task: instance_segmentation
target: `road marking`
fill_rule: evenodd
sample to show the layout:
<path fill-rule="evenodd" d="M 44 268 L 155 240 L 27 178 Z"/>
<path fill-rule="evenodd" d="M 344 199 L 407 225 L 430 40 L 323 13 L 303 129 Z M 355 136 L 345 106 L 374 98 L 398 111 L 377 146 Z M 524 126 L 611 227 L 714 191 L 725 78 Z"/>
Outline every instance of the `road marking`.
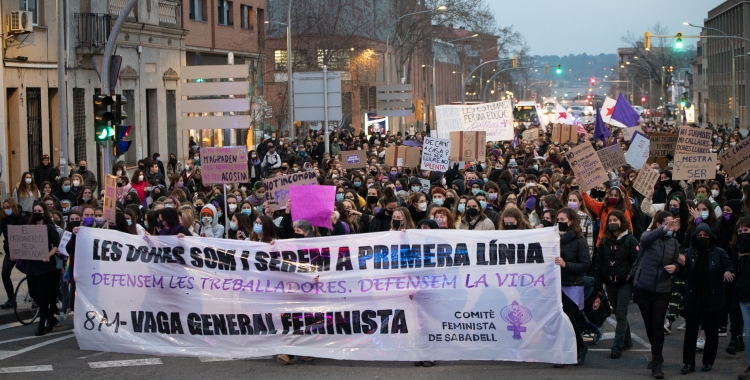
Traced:
<path fill-rule="evenodd" d="M 598 348 L 592 348 L 594 349 L 589 349 L 589 351 L 600 352 L 610 352 L 611 350 L 612 349 Z M 623 354 L 626 352 L 649 352 L 652 350 L 648 349 L 629 349 L 631 350 L 624 351 Z"/>
<path fill-rule="evenodd" d="M 0 360 L 1 360 L 21 354 L 47 345 L 71 338 L 75 336 L 74 334 L 70 334 L 70 335 L 55 339 L 33 345 L 20 350 L 14 351 L 8 351 L 0 352 Z"/>
<path fill-rule="evenodd" d="M 649 342 L 641 338 L 635 334 L 631 332 L 631 338 L 638 343 L 641 344 L 647 348 L 651 349 L 651 346 Z M 615 319 L 611 317 L 610 317 L 605 320 L 613 326 L 616 327 L 616 323 L 617 324 Z"/>
<path fill-rule="evenodd" d="M 134 366 L 155 365 L 159 365 L 163 364 L 160 358 L 150 358 L 148 359 L 120 360 L 113 361 L 91 362 L 88 363 L 90 368 L 94 369 L 101 368 L 124 367 Z"/>
<path fill-rule="evenodd" d="M 0 368 L 0 374 L 11 373 L 39 372 L 44 371 L 52 371 L 53 367 L 50 365 L 41 365 L 37 366 L 32 366 L 14 367 L 10 367 Z"/>
<path fill-rule="evenodd" d="M 23 325 L 19 322 L 14 322 L 12 323 L 7 324 L 3 325 L 0 325 L 0 331 L 3 330 L 10 328 L 21 326 Z"/>
<path fill-rule="evenodd" d="M 77 358 L 78 359 L 85 359 L 101 355 L 107 353 L 105 352 L 99 352 L 97 353 Z"/>
<path fill-rule="evenodd" d="M 45 334 L 44 336 L 34 336 L 18 338 L 8 340 L 4 341 L 0 341 L 0 344 L 2 344 L 14 342 L 24 340 L 33 339 L 51 336 L 74 332 L 72 331 L 74 330 L 65 330 L 67 331 L 62 331 L 58 332 Z"/>
<path fill-rule="evenodd" d="M 259 357 L 254 357 L 242 359 L 230 358 L 205 357 L 200 357 L 199 360 L 204 363 L 211 362 L 223 362 L 227 361 L 244 360 L 260 360 L 273 359 L 273 356 L 261 356 Z"/>

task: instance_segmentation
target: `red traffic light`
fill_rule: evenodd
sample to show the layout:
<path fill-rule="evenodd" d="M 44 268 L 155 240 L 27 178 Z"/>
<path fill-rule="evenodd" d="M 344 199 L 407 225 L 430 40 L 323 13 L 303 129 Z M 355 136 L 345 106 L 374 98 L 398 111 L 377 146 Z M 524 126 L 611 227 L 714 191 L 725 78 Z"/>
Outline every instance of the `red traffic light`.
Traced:
<path fill-rule="evenodd" d="M 644 97 L 642 97 L 641 100 L 642 103 L 645 103 L 646 102 L 646 98 Z"/>
<path fill-rule="evenodd" d="M 596 81 L 596 80 L 595 78 L 591 78 L 590 81 L 592 85 L 595 85 Z"/>

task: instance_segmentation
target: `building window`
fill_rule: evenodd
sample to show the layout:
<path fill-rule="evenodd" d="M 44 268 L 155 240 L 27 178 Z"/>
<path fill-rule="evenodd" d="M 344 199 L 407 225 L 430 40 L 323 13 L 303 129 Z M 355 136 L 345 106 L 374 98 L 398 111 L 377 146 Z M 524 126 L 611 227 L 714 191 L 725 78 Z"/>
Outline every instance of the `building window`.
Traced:
<path fill-rule="evenodd" d="M 32 13 L 32 21 L 34 25 L 38 25 L 38 0 L 19 0 L 20 11 L 27 11 Z"/>
<path fill-rule="evenodd" d="M 254 23 L 255 15 L 252 7 L 247 5 L 241 5 L 241 25 L 242 29 L 254 29 L 255 21 Z"/>
<path fill-rule="evenodd" d="M 317 56 L 318 66 L 321 67 L 327 65 L 329 70 L 343 70 L 348 68 L 351 57 L 350 56 L 350 52 L 345 50 L 318 49 Z"/>
<path fill-rule="evenodd" d="M 204 15 L 206 14 L 205 10 L 206 0 L 189 0 L 189 5 L 190 7 L 189 12 L 189 16 L 190 20 L 201 21 L 205 21 Z"/>
<path fill-rule="evenodd" d="M 702 52 L 702 46 L 698 46 L 697 49 L 697 56 L 701 56 L 703 55 Z"/>
<path fill-rule="evenodd" d="M 274 55 L 274 69 L 278 71 L 279 70 L 287 70 L 287 50 L 275 50 Z M 292 59 L 292 63 L 293 67 L 298 67 L 301 63 L 300 59 L 306 55 L 306 51 L 293 51 Z"/>
<path fill-rule="evenodd" d="M 87 158 L 86 151 L 86 141 L 88 141 L 86 133 L 88 128 L 87 127 L 85 109 L 86 111 L 85 88 L 73 88 L 73 113 L 74 135 L 74 148 L 75 162 L 77 163 Z"/>
<path fill-rule="evenodd" d="M 233 2 L 225 0 L 218 0 L 218 21 L 219 25 L 233 26 L 233 21 L 232 17 L 233 15 Z"/>
<path fill-rule="evenodd" d="M 698 75 L 702 75 L 703 71 L 703 69 L 702 64 L 699 64 L 698 67 Z"/>

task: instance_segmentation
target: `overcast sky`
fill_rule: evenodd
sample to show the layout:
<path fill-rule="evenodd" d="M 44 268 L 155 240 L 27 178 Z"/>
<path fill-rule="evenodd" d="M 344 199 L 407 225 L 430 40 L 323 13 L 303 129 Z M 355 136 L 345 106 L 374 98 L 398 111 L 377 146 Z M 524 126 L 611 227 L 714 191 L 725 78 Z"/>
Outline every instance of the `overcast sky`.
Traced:
<path fill-rule="evenodd" d="M 517 2 L 489 0 L 490 7 L 494 10 L 499 26 L 512 25 L 527 39 L 532 55 L 557 55 L 615 53 L 618 47 L 623 47 L 621 37 L 629 31 L 640 36 L 658 21 L 667 26 L 671 34 L 678 32 L 697 34 L 699 29 L 681 25 L 685 21 L 701 26 L 709 11 L 724 2 L 720 0 L 681 0 L 677 1 L 655 0 L 570 0 L 566 1 L 554 0 L 537 0 Z"/>

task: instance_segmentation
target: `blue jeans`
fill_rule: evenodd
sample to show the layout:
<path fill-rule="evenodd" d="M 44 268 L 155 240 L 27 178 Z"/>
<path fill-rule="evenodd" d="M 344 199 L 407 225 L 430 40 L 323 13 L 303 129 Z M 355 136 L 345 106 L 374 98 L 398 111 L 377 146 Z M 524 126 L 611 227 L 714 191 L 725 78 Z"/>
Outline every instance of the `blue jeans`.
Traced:
<path fill-rule="evenodd" d="M 739 302 L 739 305 L 744 323 L 744 341 L 746 348 L 746 352 L 748 363 L 749 368 L 750 366 L 750 348 L 750 331 L 750 307 L 744 302 Z"/>
<path fill-rule="evenodd" d="M 607 296 L 614 311 L 617 323 L 616 326 L 614 342 L 612 348 L 618 347 L 621 351 L 626 348 L 632 347 L 631 333 L 627 319 L 628 308 L 632 293 L 632 284 L 626 284 L 619 287 L 606 286 Z"/>

